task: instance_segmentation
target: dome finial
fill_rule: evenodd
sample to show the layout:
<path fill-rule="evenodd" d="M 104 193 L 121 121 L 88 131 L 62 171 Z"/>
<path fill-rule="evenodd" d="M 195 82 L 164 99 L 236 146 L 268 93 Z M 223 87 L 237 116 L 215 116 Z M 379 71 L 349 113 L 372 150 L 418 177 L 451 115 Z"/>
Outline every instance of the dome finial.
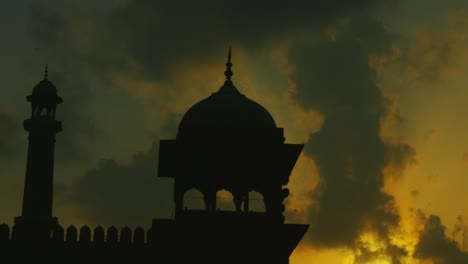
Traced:
<path fill-rule="evenodd" d="M 48 74 L 48 64 L 46 64 L 45 67 L 44 80 L 47 80 Z"/>
<path fill-rule="evenodd" d="M 227 80 L 230 80 L 233 74 L 232 70 L 231 69 L 232 65 L 231 60 L 231 47 L 229 47 L 228 55 L 227 60 L 228 58 L 226 65 L 226 71 L 224 73 L 226 77 Z"/>

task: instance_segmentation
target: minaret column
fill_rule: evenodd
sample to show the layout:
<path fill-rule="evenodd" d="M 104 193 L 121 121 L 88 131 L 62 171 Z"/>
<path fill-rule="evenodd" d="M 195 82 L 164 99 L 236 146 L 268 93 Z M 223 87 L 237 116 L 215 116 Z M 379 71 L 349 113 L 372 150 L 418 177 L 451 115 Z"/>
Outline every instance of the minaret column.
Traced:
<path fill-rule="evenodd" d="M 34 87 L 32 94 L 26 97 L 28 102 L 30 102 L 32 107 L 31 118 L 24 120 L 23 127 L 29 133 L 25 180 L 23 198 L 22 215 L 15 218 L 15 230 L 13 239 L 22 240 L 40 241 L 49 239 L 52 228 L 57 224 L 57 220 L 52 216 L 53 198 L 54 154 L 55 135 L 62 130 L 61 123 L 55 119 L 56 106 L 62 102 L 62 98 L 57 96 L 57 91 L 55 87 L 47 78 L 47 66 L 44 79 Z"/>

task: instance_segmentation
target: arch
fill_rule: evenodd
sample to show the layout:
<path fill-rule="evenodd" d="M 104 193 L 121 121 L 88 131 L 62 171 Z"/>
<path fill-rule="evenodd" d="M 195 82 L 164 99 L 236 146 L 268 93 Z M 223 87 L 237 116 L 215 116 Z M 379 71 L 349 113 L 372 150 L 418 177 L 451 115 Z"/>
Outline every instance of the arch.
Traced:
<path fill-rule="evenodd" d="M 204 196 L 202 192 L 195 188 L 192 188 L 184 192 L 183 197 L 183 204 L 184 208 L 182 209 L 197 210 L 205 210 L 206 208 L 204 201 Z"/>
<path fill-rule="evenodd" d="M 236 210 L 234 202 L 234 197 L 232 193 L 224 189 L 222 189 L 218 191 L 217 190 L 216 197 L 217 210 L 224 211 L 234 211 Z"/>
<path fill-rule="evenodd" d="M 33 116 L 35 117 L 39 117 L 41 112 L 42 106 L 39 105 L 35 107 Z"/>
<path fill-rule="evenodd" d="M 39 116 L 46 116 L 47 114 L 47 108 L 43 106 L 40 106 L 39 109 Z"/>
<path fill-rule="evenodd" d="M 256 212 L 266 212 L 266 206 L 265 208 L 264 198 L 262 194 L 256 191 L 251 191 L 248 193 L 249 205 L 249 211 Z"/>
<path fill-rule="evenodd" d="M 52 119 L 55 118 L 56 111 L 56 107 L 54 107 L 56 106 L 52 107 L 50 112 L 50 116 Z"/>

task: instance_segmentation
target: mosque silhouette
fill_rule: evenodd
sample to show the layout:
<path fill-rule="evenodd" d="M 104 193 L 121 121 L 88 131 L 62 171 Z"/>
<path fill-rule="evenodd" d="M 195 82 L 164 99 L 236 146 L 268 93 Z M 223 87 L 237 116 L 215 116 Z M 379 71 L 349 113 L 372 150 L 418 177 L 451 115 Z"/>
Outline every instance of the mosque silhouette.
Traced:
<path fill-rule="evenodd" d="M 145 232 L 142 228 L 135 229 L 110 227 L 106 232 L 100 225 L 92 231 L 87 225 L 78 230 L 73 225 L 64 230 L 52 214 L 55 135 L 62 130 L 61 122 L 55 119 L 57 105 L 63 102 L 57 94 L 57 89 L 48 79 L 46 67 L 45 78 L 34 87 L 31 95 L 26 97 L 31 106 L 31 118 L 24 120 L 24 128 L 29 134 L 29 138 L 22 215 L 15 218 L 11 230 L 7 224 L 0 225 L 0 259 L 16 263 L 48 261 L 56 263 L 256 263 L 287 264 L 291 254 L 308 229 L 308 224 L 285 224 L 283 200 L 289 195 L 289 190 L 282 187 L 287 185 L 292 170 L 303 148 L 303 144 L 286 144 L 282 127 L 278 128 L 272 116 L 264 107 L 240 93 L 231 80 L 232 75 L 231 50 L 229 50 L 225 74 L 226 80 L 219 90 L 190 108 L 180 121 L 176 139 L 160 140 L 158 176 L 174 178 L 174 196 L 175 214 L 174 219 L 153 219 L 151 228 Z M 187 209 L 183 199 L 185 192 L 194 188 L 203 194 L 204 210 Z M 232 194 L 236 211 L 222 211 L 217 208 L 216 192 L 224 189 Z M 263 196 L 265 212 L 254 212 L 249 208 L 250 194 L 253 190 Z"/>

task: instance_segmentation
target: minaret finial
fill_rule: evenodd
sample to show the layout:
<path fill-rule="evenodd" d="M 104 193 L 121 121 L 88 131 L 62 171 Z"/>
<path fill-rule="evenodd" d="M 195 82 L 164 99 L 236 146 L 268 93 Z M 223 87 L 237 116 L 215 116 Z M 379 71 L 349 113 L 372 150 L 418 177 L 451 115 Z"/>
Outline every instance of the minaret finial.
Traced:
<path fill-rule="evenodd" d="M 46 64 L 45 68 L 44 79 L 47 80 L 48 74 L 48 64 Z"/>
<path fill-rule="evenodd" d="M 231 78 L 233 74 L 232 70 L 231 69 L 232 65 L 231 60 L 231 47 L 229 47 L 228 55 L 227 60 L 228 58 L 226 65 L 226 71 L 224 73 L 226 77 L 227 80 L 231 80 Z"/>

